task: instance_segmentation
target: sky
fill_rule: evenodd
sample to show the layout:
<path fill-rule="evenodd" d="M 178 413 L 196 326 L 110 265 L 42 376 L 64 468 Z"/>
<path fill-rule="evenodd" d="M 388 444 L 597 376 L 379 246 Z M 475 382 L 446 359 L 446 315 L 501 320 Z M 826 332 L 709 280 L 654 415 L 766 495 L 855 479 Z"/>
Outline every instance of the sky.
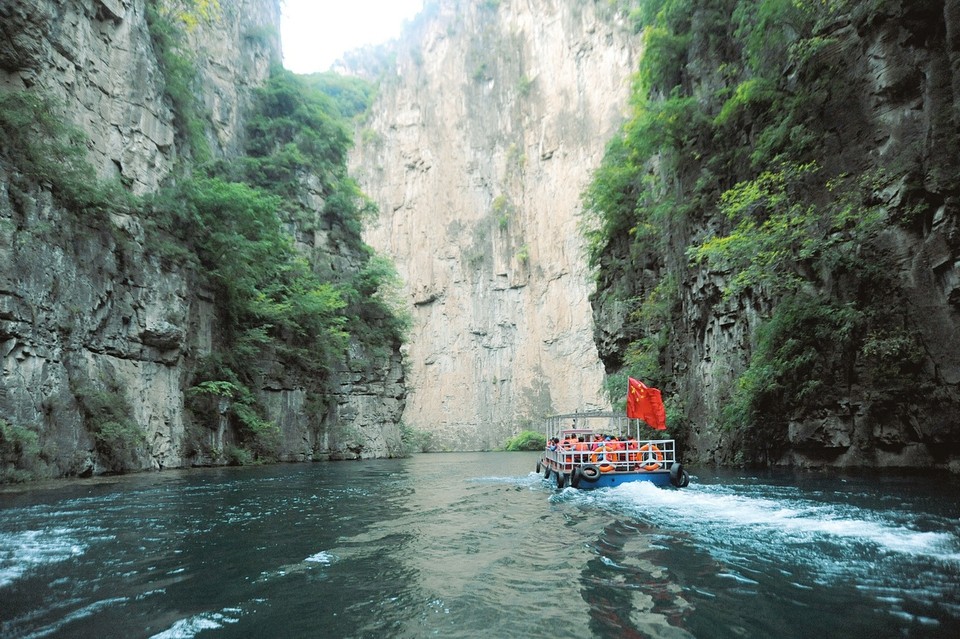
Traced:
<path fill-rule="evenodd" d="M 285 69 L 301 74 L 328 70 L 331 64 L 348 51 L 367 45 L 383 43 L 400 35 L 404 21 L 412 19 L 422 7 L 424 0 L 282 0 L 281 36 Z"/>

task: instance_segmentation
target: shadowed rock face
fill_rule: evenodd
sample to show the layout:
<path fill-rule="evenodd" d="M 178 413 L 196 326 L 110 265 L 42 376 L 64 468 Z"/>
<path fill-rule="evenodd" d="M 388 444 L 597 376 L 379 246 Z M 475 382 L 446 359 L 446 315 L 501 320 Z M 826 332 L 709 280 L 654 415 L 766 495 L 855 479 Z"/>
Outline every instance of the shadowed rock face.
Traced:
<path fill-rule="evenodd" d="M 384 80 L 370 120 L 359 131 L 351 165 L 364 190 L 380 205 L 380 216 L 364 238 L 396 261 L 415 326 L 404 355 L 410 390 L 404 421 L 433 435 L 438 449 L 484 449 L 500 446 L 511 435 L 548 412 L 607 407 L 601 392 L 604 372 L 593 341 L 593 321 L 588 298 L 594 286 L 586 265 L 580 222 L 580 194 L 603 155 L 604 146 L 623 119 L 640 41 L 618 13 L 603 11 L 602 4 L 544 0 L 487 3 L 448 1 L 426 9 L 396 45 L 396 70 Z"/>
<path fill-rule="evenodd" d="M 221 330 L 212 294 L 198 287 L 188 269 L 161 259 L 146 248 L 140 219 L 117 214 L 108 221 L 85 220 L 57 205 L 47 184 L 34 184 L 5 153 L 0 172 L 0 420 L 38 434 L 44 468 L 34 469 L 47 474 L 89 474 L 115 470 L 98 450 L 83 413 L 90 410 L 89 393 L 107 390 L 125 406 L 144 438 L 123 462 L 124 470 L 177 467 L 198 463 L 225 463 L 200 454 L 195 440 L 222 452 L 236 437 L 223 423 L 201 423 L 185 409 L 185 394 L 198 360 L 212 351 Z M 178 162 L 190 162 L 175 129 L 174 117 L 148 28 L 145 0 L 26 2 L 0 0 L 0 91 L 30 90 L 52 98 L 59 117 L 87 134 L 88 159 L 102 179 L 117 179 L 137 195 L 154 191 Z M 257 390 L 270 419 L 281 426 L 281 459 L 293 461 L 327 457 L 385 456 L 400 453 L 399 417 L 403 409 L 404 388 L 399 353 L 375 363 L 357 348 L 327 382 L 328 398 L 323 406 L 308 405 L 304 388 L 316 380 L 292 378 L 280 370 Z M 201 81 L 208 141 L 215 156 L 230 157 L 241 150 L 244 117 L 254 89 L 264 84 L 279 56 L 279 37 L 250 34 L 279 33 L 280 6 L 277 0 L 222 2 L 220 11 L 185 34 Z M 344 253 L 319 230 L 310 248 L 329 249 L 341 270 L 358 269 L 361 257 Z"/>
<path fill-rule="evenodd" d="M 928 212 L 922 224 L 907 228 L 892 223 L 882 234 L 875 249 L 889 253 L 903 297 L 894 309 L 902 315 L 902 324 L 918 331 L 924 352 L 924 382 L 912 389 L 909 397 L 889 395 L 882 380 L 862 380 L 820 414 L 792 420 L 789 426 L 790 449 L 780 463 L 804 465 L 944 467 L 960 472 L 960 305 L 957 301 L 960 288 L 960 155 L 956 142 L 960 137 L 960 36 L 957 30 L 960 4 L 954 0 L 926 3 L 891 2 L 870 21 L 853 24 L 842 32 L 852 83 L 862 87 L 862 100 L 848 128 L 864 135 L 846 137 L 838 155 L 851 163 L 859 154 L 904 175 L 881 196 L 891 221 L 922 201 Z"/>
<path fill-rule="evenodd" d="M 805 466 L 869 466 L 940 467 L 960 470 L 960 247 L 960 151 L 960 44 L 957 27 L 960 4 L 954 0 L 924 3 L 892 1 L 856 7 L 820 34 L 832 42 L 818 53 L 824 64 L 842 71 L 844 90 L 826 91 L 821 108 L 822 125 L 830 134 L 816 161 L 822 166 L 860 176 L 876 166 L 895 178 L 874 197 L 888 224 L 865 250 L 881 254 L 899 294 L 884 310 L 898 318 L 894 325 L 910 330 L 922 346 L 922 372 L 907 393 L 890 393 L 897 380 L 879 379 L 851 354 L 846 384 L 828 388 L 818 409 L 785 416 L 782 424 L 769 424 L 771 452 L 764 463 Z M 731 274 L 696 264 L 685 271 L 681 315 L 671 328 L 673 335 L 665 358 L 678 385 L 669 391 L 683 396 L 690 428 L 686 441 L 689 458 L 736 464 L 744 434 L 715 427 L 756 344 L 757 329 L 777 302 L 758 291 L 725 300 L 720 293 Z M 622 350 L 633 337 L 626 335 L 612 295 L 598 295 L 595 311 L 601 356 L 611 369 L 622 364 Z M 632 255 L 633 262 L 649 264 L 643 273 L 605 274 L 600 291 L 629 290 L 640 296 L 657 282 L 659 264 L 683 259 L 683 255 Z M 855 291 L 835 273 L 823 272 L 812 278 L 842 301 L 877 299 L 886 291 Z M 696 227 L 671 240 L 682 248 L 709 234 L 709 228 Z M 710 64 L 689 66 L 692 84 L 709 83 Z M 909 225 L 901 221 L 913 210 L 925 211 Z M 613 248 L 622 260 L 628 245 Z M 700 59 L 707 53 L 691 50 L 691 58 Z M 837 345 L 821 344 L 826 353 Z M 786 82 L 804 81 L 792 74 Z"/>

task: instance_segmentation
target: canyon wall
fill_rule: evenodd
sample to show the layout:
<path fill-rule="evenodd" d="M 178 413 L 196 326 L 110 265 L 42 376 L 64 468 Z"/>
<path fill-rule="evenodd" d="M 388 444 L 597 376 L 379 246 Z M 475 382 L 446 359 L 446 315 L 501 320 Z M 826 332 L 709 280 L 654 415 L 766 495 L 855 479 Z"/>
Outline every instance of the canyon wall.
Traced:
<path fill-rule="evenodd" d="M 702 463 L 861 466 L 952 467 L 958 466 L 957 297 L 957 2 L 802 5 L 724 1 L 678 3 L 658 15 L 682 31 L 662 41 L 654 77 L 670 83 L 642 98 L 676 105 L 676 116 L 696 111 L 687 128 L 663 134 L 664 147 L 675 135 L 678 148 L 658 151 L 626 184 L 652 202 L 665 193 L 655 241 L 635 240 L 640 217 L 625 209 L 626 222 L 599 257 L 596 284 L 589 273 L 580 224 L 581 196 L 625 114 L 640 56 L 636 24 L 604 2 L 482 1 L 431 1 L 395 46 L 370 119 L 357 127 L 353 170 L 381 210 L 366 238 L 397 262 L 415 327 L 404 354 L 411 396 L 403 417 L 408 425 L 431 434 L 436 449 L 491 449 L 546 412 L 604 408 L 603 372 L 627 375 L 629 349 L 649 354 L 643 373 L 664 389 L 676 434 L 688 459 Z M 802 159 L 843 178 L 860 180 L 859 216 L 884 215 L 884 226 L 861 245 L 851 241 L 848 262 L 811 268 L 809 261 L 781 264 L 783 277 L 807 277 L 802 294 L 824 305 L 822 320 L 813 301 L 790 316 L 775 283 L 724 295 L 736 275 L 730 268 L 691 260 L 691 251 L 707 238 L 731 230 L 719 207 L 721 191 L 779 165 L 748 166 L 749 157 L 774 136 L 779 122 L 786 145 L 818 139 Z M 843 317 L 839 309 L 856 309 L 856 329 L 779 358 L 769 370 L 808 372 L 795 384 L 822 388 L 815 402 L 773 382 L 754 388 L 751 420 L 728 417 L 747 375 L 762 375 L 758 347 L 773 318 L 792 321 L 808 336 Z M 788 19 L 792 12 L 832 14 L 810 33 L 798 33 Z M 666 318 L 662 334 L 644 333 L 644 305 L 652 299 Z M 801 116 L 786 113 L 798 90 L 811 97 Z M 766 37 L 759 37 L 767 10 L 784 14 Z M 773 65 L 768 85 L 751 84 L 751 73 Z M 775 86 L 786 98 L 774 103 L 755 87 Z M 831 185 L 824 182 L 809 200 L 829 202 Z M 750 60 L 745 48 L 765 46 L 769 57 Z M 824 239 L 815 252 L 847 239 L 842 233 Z M 624 193 L 627 210 L 641 198 Z M 344 68 L 364 71 L 354 58 Z"/>
<path fill-rule="evenodd" d="M 588 298 L 594 286 L 584 257 L 580 196 L 609 139 L 624 117 L 640 41 L 625 19 L 605 2 L 554 0 L 507 0 L 497 3 L 445 0 L 428 4 L 396 45 L 396 64 L 383 80 L 370 119 L 358 127 L 351 170 L 380 208 L 379 219 L 366 231 L 365 240 L 395 261 L 414 320 L 404 355 L 410 389 L 403 419 L 408 426 L 430 434 L 433 449 L 475 450 L 497 448 L 509 437 L 548 413 L 607 408 L 601 389 L 604 373 L 593 339 L 593 320 Z"/>
<path fill-rule="evenodd" d="M 742 10 L 765 4 L 721 0 L 686 4 L 671 26 L 683 42 L 665 85 L 647 92 L 652 105 L 691 100 L 677 143 L 636 163 L 670 188 L 644 194 L 673 211 L 645 245 L 621 234 L 608 239 L 594 303 L 599 351 L 609 371 L 626 368 L 624 354 L 633 344 L 661 343 L 651 357 L 675 416 L 672 426 L 691 462 L 756 465 L 933 468 L 960 470 L 960 150 L 960 2 L 947 0 L 918 3 L 896 0 L 821 6 L 823 18 L 802 29 L 778 24 L 765 31 Z M 662 281 L 673 281 L 664 321 L 628 324 L 623 318 L 651 299 Z M 763 175 L 783 177 L 790 161 L 833 177 L 792 181 L 764 201 Z M 754 252 L 723 261 L 694 258 L 711 237 Z M 750 242 L 751 238 L 769 238 L 784 212 L 800 230 L 786 243 Z M 765 46 L 766 59 L 750 64 L 750 46 Z M 769 153 L 775 129 L 791 132 Z M 760 80 L 771 91 L 764 96 L 747 94 Z M 623 217 L 636 225 L 645 211 L 640 206 Z M 750 40 L 750 27 L 764 37 Z M 800 286 L 781 286 L 793 278 Z"/>
<path fill-rule="evenodd" d="M 581 198 L 618 127 L 632 115 L 630 101 L 642 41 L 631 18 L 605 0 L 434 0 L 389 48 L 387 58 L 349 57 L 342 68 L 350 73 L 381 72 L 377 101 L 356 128 L 350 171 L 380 209 L 363 238 L 396 264 L 412 326 L 404 349 L 374 353 L 355 341 L 342 362 L 315 379 L 266 361 L 255 391 L 268 419 L 280 426 L 279 460 L 376 457 L 403 454 L 405 429 L 431 450 L 491 450 L 549 413 L 610 408 L 602 388 L 606 372 L 624 374 L 627 349 L 645 338 L 641 308 L 661 282 L 672 282 L 666 334 L 654 359 L 671 411 L 671 426 L 690 461 L 855 466 L 958 467 L 960 396 L 957 192 L 958 87 L 957 0 L 918 5 L 892 0 L 859 8 L 819 26 L 807 61 L 846 79 L 818 95 L 821 110 L 795 130 L 822 133 L 821 167 L 884 177 L 861 205 L 889 222 L 862 246 L 851 243 L 851 263 L 883 264 L 883 279 L 868 279 L 863 272 L 788 264 L 808 278 L 805 294 L 860 313 L 858 342 L 847 352 L 828 353 L 839 341 L 812 349 L 823 389 L 815 405 L 771 403 L 750 432 L 719 424 L 781 299 L 759 286 L 725 297 L 732 272 L 690 258 L 690 248 L 729 224 L 717 209 L 718 188 L 753 176 L 734 159 L 722 166 L 724 135 L 748 155 L 756 149 L 755 131 L 775 114 L 751 111 L 723 130 L 720 101 L 743 81 L 734 25 L 719 0 L 692 10 L 690 44 L 678 72 L 705 128 L 685 137 L 686 172 L 664 176 L 657 161 L 642 170 L 674 188 L 676 202 L 660 241 L 636 245 L 629 225 L 605 248 L 597 274 L 589 271 Z M 143 437 L 124 465 L 125 470 L 227 463 L 226 450 L 239 444 L 220 406 L 201 419 L 188 408 L 195 371 L 225 338 L 215 292 L 203 288 L 195 268 L 150 249 L 142 214 L 119 207 L 105 217 L 69 210 L 50 179 L 39 179 L 3 142 L 0 155 L 0 421 L 5 438 L 37 436 L 41 474 L 86 474 L 117 470 L 102 453 L 103 432 L 91 433 L 89 421 L 107 398 L 122 403 Z M 136 196 L 149 195 L 196 159 L 182 129 L 143 0 L 113 0 L 28 3 L 0 0 L 0 91 L 51 97 L 48 114 L 83 131 L 86 155 L 98 178 Z M 244 153 L 245 115 L 280 57 L 278 1 L 206 2 L 171 0 L 165 7 L 196 12 L 183 32 L 196 69 L 204 138 L 214 158 L 229 159 Z M 321 189 L 307 176 L 297 202 L 315 217 L 294 234 L 301 251 L 321 254 L 325 273 L 356 273 L 365 265 L 363 251 L 324 221 Z M 784 93 L 803 88 L 801 71 L 774 74 Z M 0 437 L 0 472 L 17 451 Z"/>
<path fill-rule="evenodd" d="M 0 413 L 8 440 L 14 432 L 37 442 L 38 452 L 27 470 L 39 475 L 71 475 L 228 462 L 226 451 L 238 441 L 222 420 L 202 424 L 185 406 L 194 371 L 219 338 L 220 323 L 213 294 L 203 288 L 190 268 L 160 257 L 145 245 L 144 221 L 135 214 L 112 213 L 108 219 L 79 215 L 57 200 L 52 184 L 36 180 L 4 143 L 0 175 Z M 146 0 L 31 2 L 1 0 L 0 5 L 0 91 L 46 96 L 52 116 L 84 133 L 87 159 L 102 183 L 117 183 L 136 196 L 154 192 L 175 168 L 193 161 L 180 131 L 150 30 Z M 398 423 L 403 406 L 403 372 L 398 353 L 373 365 L 357 345 L 325 382 L 329 394 L 322 406 L 308 402 L 304 387 L 315 383 L 280 372 L 255 389 L 271 420 L 280 426 L 279 459 L 297 461 L 330 457 L 388 456 L 403 452 Z M 162 5 L 174 13 L 196 11 L 182 32 L 197 76 L 199 111 L 204 114 L 204 135 L 214 157 L 230 158 L 242 151 L 244 120 L 255 88 L 263 86 L 280 57 L 278 0 L 243 0 L 223 3 L 167 2 Z M 107 410 L 107 399 L 134 421 L 140 442 L 117 467 L 104 458 L 101 448 L 109 433 L 89 431 L 90 411 Z M 358 270 L 360 257 L 347 255 L 320 230 L 298 240 L 314 249 L 328 248 L 341 268 Z M 17 461 L 16 441 L 4 441 L 0 470 Z M 317 216 L 324 202 L 313 202 Z"/>

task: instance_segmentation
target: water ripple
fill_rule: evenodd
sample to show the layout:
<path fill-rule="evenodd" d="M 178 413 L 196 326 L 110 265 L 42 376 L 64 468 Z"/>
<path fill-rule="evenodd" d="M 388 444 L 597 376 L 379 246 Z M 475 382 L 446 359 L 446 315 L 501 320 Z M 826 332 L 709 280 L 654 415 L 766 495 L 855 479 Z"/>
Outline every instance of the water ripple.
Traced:
<path fill-rule="evenodd" d="M 373 462 L 215 470 L 121 478 L 0 500 L 0 636 L 248 637 L 253 636 L 420 637 L 751 637 L 804 638 L 825 627 L 844 627 L 850 636 L 960 636 L 960 520 L 949 490 L 917 480 L 879 487 L 865 480 L 798 482 L 757 477 L 696 478 L 687 490 L 661 489 L 642 483 L 586 492 L 564 489 L 531 470 L 537 460 L 530 454 L 452 454 Z"/>

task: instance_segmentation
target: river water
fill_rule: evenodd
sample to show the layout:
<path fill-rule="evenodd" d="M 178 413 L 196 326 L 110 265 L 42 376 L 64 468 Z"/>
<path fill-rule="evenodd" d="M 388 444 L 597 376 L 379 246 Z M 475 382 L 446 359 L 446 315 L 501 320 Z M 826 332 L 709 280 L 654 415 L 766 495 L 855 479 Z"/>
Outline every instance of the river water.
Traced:
<path fill-rule="evenodd" d="M 536 453 L 458 453 L 418 455 L 410 459 L 179 471 L 64 483 L 0 493 L 0 637 L 618 637 L 710 638 L 719 637 L 960 637 L 960 480 L 941 476 L 919 477 L 758 474 L 693 470 L 689 488 L 677 489 L 635 484 L 589 492 L 557 491 L 554 482 L 534 473 Z"/>

